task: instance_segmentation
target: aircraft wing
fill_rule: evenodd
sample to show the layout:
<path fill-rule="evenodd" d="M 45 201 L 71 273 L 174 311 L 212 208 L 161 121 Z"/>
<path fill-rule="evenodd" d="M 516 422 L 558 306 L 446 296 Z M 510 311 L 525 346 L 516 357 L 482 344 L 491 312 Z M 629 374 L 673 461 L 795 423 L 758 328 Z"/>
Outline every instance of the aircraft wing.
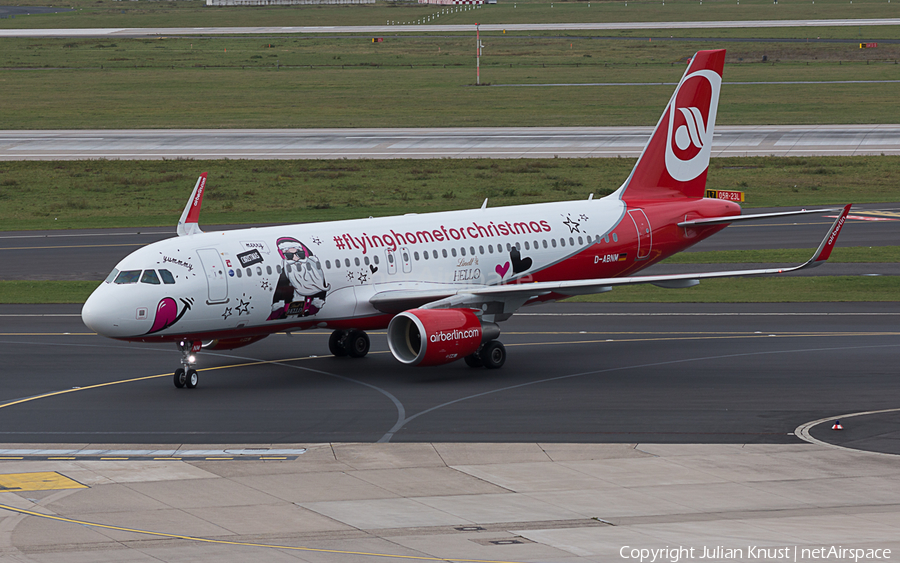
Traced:
<path fill-rule="evenodd" d="M 768 213 L 706 218 L 682 221 L 676 225 L 680 227 L 703 226 L 731 223 L 751 220 L 755 220 L 789 216 L 811 214 L 815 214 L 838 211 L 838 208 L 828 208 L 824 209 L 806 210 L 806 209 L 794 211 Z"/>
<path fill-rule="evenodd" d="M 849 203 L 843 209 L 810 259 L 804 263 L 793 267 L 692 273 L 649 276 L 639 276 L 499 285 L 455 290 L 447 289 L 427 289 L 389 290 L 375 294 L 370 299 L 371 305 L 382 312 L 393 313 L 416 307 L 429 308 L 441 308 L 476 305 L 488 301 L 504 301 L 522 304 L 531 299 L 551 293 L 569 296 L 605 292 L 616 286 L 647 283 L 670 288 L 682 288 L 697 285 L 701 279 L 786 273 L 820 265 L 829 258 L 851 207 Z"/>

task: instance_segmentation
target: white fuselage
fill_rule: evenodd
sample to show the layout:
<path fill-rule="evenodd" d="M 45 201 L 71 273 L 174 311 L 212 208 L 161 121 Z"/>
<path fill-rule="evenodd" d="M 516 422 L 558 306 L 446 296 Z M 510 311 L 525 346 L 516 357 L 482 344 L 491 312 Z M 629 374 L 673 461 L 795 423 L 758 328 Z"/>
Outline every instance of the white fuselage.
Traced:
<path fill-rule="evenodd" d="M 231 334 L 269 333 L 284 329 L 347 326 L 366 318 L 365 327 L 386 326 L 390 316 L 376 310 L 368 300 L 377 293 L 391 290 L 468 287 L 552 280 L 564 263 L 565 279 L 579 279 L 616 275 L 640 257 L 633 254 L 623 261 L 617 254 L 618 248 L 633 247 L 637 236 L 634 221 L 626 217 L 625 204 L 615 196 L 600 199 L 552 203 L 257 228 L 195 234 L 167 239 L 137 250 L 118 263 L 112 275 L 88 298 L 82 315 L 89 327 L 106 336 L 132 340 L 174 339 L 187 334 L 209 339 Z"/>

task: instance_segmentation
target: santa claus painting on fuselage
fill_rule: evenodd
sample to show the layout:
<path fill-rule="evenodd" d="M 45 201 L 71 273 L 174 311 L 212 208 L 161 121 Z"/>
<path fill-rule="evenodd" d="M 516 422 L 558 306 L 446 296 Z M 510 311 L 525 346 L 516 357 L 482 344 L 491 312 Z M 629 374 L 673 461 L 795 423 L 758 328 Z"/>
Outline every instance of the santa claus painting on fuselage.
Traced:
<path fill-rule="evenodd" d="M 331 285 L 326 283 L 324 273 L 319 259 L 312 254 L 308 247 L 293 237 L 280 237 L 275 244 L 283 261 L 282 269 L 274 293 L 271 313 L 267 320 L 275 320 L 298 316 L 309 316 L 317 314 L 324 305 L 327 292 Z"/>

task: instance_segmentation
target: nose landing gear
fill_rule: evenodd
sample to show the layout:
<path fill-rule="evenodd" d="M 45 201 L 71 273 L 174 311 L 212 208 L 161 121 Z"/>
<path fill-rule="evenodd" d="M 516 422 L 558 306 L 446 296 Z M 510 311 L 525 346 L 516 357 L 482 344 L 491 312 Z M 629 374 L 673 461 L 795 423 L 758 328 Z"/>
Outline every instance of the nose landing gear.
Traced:
<path fill-rule="evenodd" d="M 199 379 L 198 373 L 193 367 L 196 360 L 194 353 L 199 350 L 201 346 L 201 342 L 181 341 L 177 344 L 182 355 L 182 367 L 178 369 L 174 372 L 174 384 L 176 388 L 187 388 L 192 389 L 197 386 Z"/>

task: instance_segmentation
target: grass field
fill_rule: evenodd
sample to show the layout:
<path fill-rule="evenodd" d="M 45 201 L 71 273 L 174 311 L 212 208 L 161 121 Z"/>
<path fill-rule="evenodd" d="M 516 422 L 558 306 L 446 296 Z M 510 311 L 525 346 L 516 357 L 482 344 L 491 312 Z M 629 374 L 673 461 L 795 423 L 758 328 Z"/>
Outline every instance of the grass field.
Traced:
<path fill-rule="evenodd" d="M 735 278 L 703 281 L 699 286 L 687 289 L 664 289 L 647 285 L 638 285 L 618 288 L 603 294 L 580 296 L 568 300 L 575 302 L 642 302 L 665 303 L 741 303 L 750 302 L 771 303 L 794 302 L 844 302 L 895 301 L 900 287 L 900 277 L 861 277 L 839 276 L 838 277 L 790 278 Z M 0 281 L 0 303 L 24 304 L 41 303 L 83 303 L 100 282 L 82 281 Z"/>
<path fill-rule="evenodd" d="M 413 2 L 378 2 L 373 5 L 350 6 L 236 7 L 206 7 L 202 1 L 152 2 L 120 2 L 109 0 L 42 0 L 41 6 L 75 7 L 76 11 L 57 14 L 22 16 L 2 21 L 2 27 L 17 28 L 152 27 L 253 26 L 384 25 L 387 21 L 410 22 L 436 15 L 440 10 L 428 5 L 419 5 Z M 676 21 L 795 19 L 889 18 L 900 16 L 900 7 L 885 0 L 877 1 L 857 0 L 851 4 L 845 0 L 783 1 L 777 4 L 764 0 L 708 0 L 704 1 L 670 0 L 664 4 L 659 1 L 611 1 L 501 0 L 498 4 L 474 10 L 442 15 L 432 22 L 444 24 L 493 23 Z"/>
<path fill-rule="evenodd" d="M 200 172 L 210 172 L 201 221 L 206 224 L 269 223 L 318 221 L 479 207 L 485 197 L 494 206 L 587 198 L 591 192 L 598 197 L 611 193 L 626 179 L 635 159 L 540 159 L 494 160 L 487 159 L 250 161 L 246 160 L 190 161 L 110 161 L 0 162 L 0 222 L 5 230 L 174 225 Z M 713 159 L 708 178 L 708 187 L 744 190 L 749 207 L 801 205 L 806 206 L 895 201 L 900 173 L 900 156 L 877 157 L 743 158 Z"/>
<path fill-rule="evenodd" d="M 718 120 L 721 125 L 756 124 L 875 123 L 900 112 L 896 83 L 834 84 L 765 84 L 789 81 L 900 81 L 900 43 L 881 43 L 877 49 L 859 49 L 857 41 L 893 35 L 900 40 L 900 26 L 861 28 L 815 28 L 816 37 L 849 36 L 851 42 L 789 42 L 809 36 L 810 29 L 673 30 L 679 39 L 650 41 L 636 32 L 620 32 L 621 39 L 545 34 L 485 34 L 481 81 L 489 87 L 474 88 L 474 37 L 446 34 L 385 36 L 385 42 L 373 44 L 369 36 L 227 36 L 156 38 L 58 38 L 0 39 L 0 84 L 4 93 L 3 129 L 118 128 L 541 126 L 649 125 L 655 123 L 673 88 L 682 74 L 685 59 L 697 50 L 724 47 L 729 50 Z M 630 83 L 651 83 L 643 86 L 496 87 L 506 85 L 539 84 Z M 167 2 L 119 3 L 127 12 L 134 3 L 153 11 Z"/>

